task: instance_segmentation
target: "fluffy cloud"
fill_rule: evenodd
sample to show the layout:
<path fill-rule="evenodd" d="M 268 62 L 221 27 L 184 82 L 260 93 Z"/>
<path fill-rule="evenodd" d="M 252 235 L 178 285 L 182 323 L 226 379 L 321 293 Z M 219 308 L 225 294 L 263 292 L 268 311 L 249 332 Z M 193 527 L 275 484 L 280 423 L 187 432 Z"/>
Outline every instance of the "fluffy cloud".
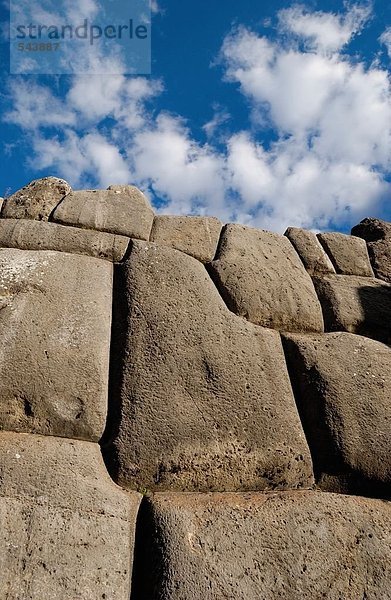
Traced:
<path fill-rule="evenodd" d="M 249 130 L 227 135 L 228 112 L 217 106 L 214 118 L 203 127 L 208 141 L 201 143 L 193 138 L 184 118 L 162 111 L 155 113 L 155 101 L 163 89 L 161 82 L 143 78 L 112 77 L 108 80 L 97 75 L 73 78 L 65 98 L 44 87 L 27 95 L 24 81 L 16 81 L 11 89 L 12 107 L 6 118 L 31 134 L 35 168 L 54 171 L 77 185 L 101 185 L 129 181 L 137 184 L 158 200 L 164 212 L 215 214 L 226 220 L 235 220 L 276 230 L 292 225 L 318 228 L 349 225 L 366 214 L 377 212 L 390 188 L 387 178 L 391 170 L 391 91 L 389 74 L 376 65 L 368 67 L 346 54 L 345 47 L 370 16 L 369 6 L 352 6 L 344 15 L 308 11 L 299 5 L 279 12 L 277 38 L 273 40 L 244 28 L 238 28 L 225 38 L 221 51 L 221 61 L 227 82 L 236 83 L 250 108 Z M 273 131 L 275 142 L 267 145 L 263 140 L 265 131 Z M 220 143 L 218 150 L 211 141 L 217 139 Z"/>
<path fill-rule="evenodd" d="M 301 34 L 306 41 L 314 31 L 311 51 L 303 51 L 293 43 L 283 45 L 263 38 L 243 28 L 239 29 L 226 38 L 222 50 L 227 80 L 240 84 L 241 93 L 251 102 L 253 110 L 260 111 L 263 120 L 279 133 L 278 141 L 266 152 L 260 143 L 244 134 L 231 140 L 229 157 L 234 183 L 243 197 L 253 206 L 258 203 L 255 219 L 274 227 L 279 223 L 303 224 L 307 226 L 325 227 L 330 224 L 345 224 L 376 208 L 389 190 L 384 176 L 390 171 L 391 141 L 391 91 L 388 73 L 376 67 L 367 68 L 361 63 L 355 63 L 335 49 L 346 43 L 346 31 L 353 35 L 359 26 L 358 12 L 339 20 L 333 15 L 316 14 L 308 16 L 300 8 L 279 13 L 286 32 L 290 26 L 296 35 Z M 326 47 L 334 52 L 323 52 Z M 333 28 L 336 37 L 330 36 Z"/>
<path fill-rule="evenodd" d="M 389 56 L 391 59 L 391 26 L 384 31 L 380 37 L 380 42 L 385 45 Z"/>
<path fill-rule="evenodd" d="M 306 49 L 328 54 L 338 51 L 351 40 L 353 36 L 359 33 L 371 14 L 371 4 L 353 5 L 345 14 L 339 15 L 322 12 L 314 12 L 308 11 L 303 5 L 298 5 L 279 11 L 279 25 L 281 31 L 296 35 L 298 39 L 304 43 Z"/>

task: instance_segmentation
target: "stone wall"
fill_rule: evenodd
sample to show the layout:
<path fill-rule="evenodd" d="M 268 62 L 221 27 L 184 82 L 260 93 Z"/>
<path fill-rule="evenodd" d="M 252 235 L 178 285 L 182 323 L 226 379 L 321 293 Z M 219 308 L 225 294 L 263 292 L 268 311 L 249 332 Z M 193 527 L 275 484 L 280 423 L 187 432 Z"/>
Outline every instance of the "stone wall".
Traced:
<path fill-rule="evenodd" d="M 391 223 L 366 218 L 348 235 L 289 228 L 284 236 L 207 217 L 155 216 L 145 196 L 133 186 L 110 186 L 109 190 L 73 191 L 64 180 L 47 178 L 33 182 L 3 201 L 0 222 L 0 430 L 0 598 L 6 600 L 254 600 L 285 599 L 386 600 L 391 598 L 391 346 Z"/>

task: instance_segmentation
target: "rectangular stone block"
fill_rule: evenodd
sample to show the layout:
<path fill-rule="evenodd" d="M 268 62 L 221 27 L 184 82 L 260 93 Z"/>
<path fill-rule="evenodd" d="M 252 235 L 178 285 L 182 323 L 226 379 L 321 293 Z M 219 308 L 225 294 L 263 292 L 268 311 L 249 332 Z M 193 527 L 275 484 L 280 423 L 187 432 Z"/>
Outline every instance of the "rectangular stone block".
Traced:
<path fill-rule="evenodd" d="M 390 402 L 391 384 L 391 350 L 389 346 L 367 338 L 347 333 L 331 333 L 315 336 L 290 335 L 285 337 L 284 344 L 290 373 L 300 414 L 312 454 L 317 482 L 324 490 L 384 497 L 391 497 L 391 406 Z"/>
<path fill-rule="evenodd" d="M 13 248 L 24 250 L 50 250 L 90 256 L 107 260 L 113 262 L 120 262 L 124 257 L 129 244 L 129 238 L 122 236 L 89 230 L 84 230 L 73 227 L 59 225 L 54 223 L 40 222 L 31 220 L 3 219 L 0 223 L 0 247 Z"/>
<path fill-rule="evenodd" d="M 352 229 L 352 235 L 358 236 L 366 240 L 370 261 L 376 277 L 385 281 L 391 284 L 391 223 L 379 219 L 371 218 L 366 218 Z"/>
<path fill-rule="evenodd" d="M 93 440 L 99 440 L 104 429 L 107 411 L 107 396 L 112 300 L 112 263 L 93 258 L 49 251 L 26 251 L 4 248 L 0 253 L 0 429 Z"/>
<path fill-rule="evenodd" d="M 312 486 L 313 481 L 311 460 L 291 390 L 279 333 L 250 324 L 229 312 L 200 262 L 176 250 L 151 243 L 133 242 L 129 259 L 116 269 L 111 366 L 111 397 L 108 426 L 104 442 L 105 459 L 115 480 L 121 485 L 132 489 L 193 491 L 218 490 L 276 489 Z"/>
<path fill-rule="evenodd" d="M 1 432 L 0 437 L 0 598 L 14 600 L 129 600 L 136 519 L 141 496 L 136 493 L 125 493 L 112 482 L 107 473 L 97 444 L 45 436 Z"/>
<path fill-rule="evenodd" d="M 205 263 L 214 259 L 222 227 L 222 223 L 216 218 L 211 217 L 189 216 L 169 216 L 164 215 L 155 217 L 152 228 L 150 237 L 150 241 L 173 247 Z"/>
<path fill-rule="evenodd" d="M 322 312 L 310 276 L 306 271 L 298 255 L 290 242 L 286 237 L 270 232 L 234 224 L 224 226 L 215 260 L 208 264 L 208 270 L 220 293 L 231 311 L 255 324 L 279 330 L 296 331 L 323 331 Z"/>
<path fill-rule="evenodd" d="M 294 227 L 289 227 L 284 234 L 291 242 L 301 259 L 309 275 L 314 276 L 321 276 L 325 274 L 331 273 L 335 274 L 335 270 L 330 260 L 316 236 L 312 231 Z"/>
<path fill-rule="evenodd" d="M 154 213 L 145 195 L 134 186 L 110 186 L 108 190 L 89 190 L 75 191 L 69 194 L 54 211 L 53 220 L 58 223 L 123 235 L 132 238 L 148 240 L 153 222 Z"/>
<path fill-rule="evenodd" d="M 326 331 L 345 331 L 373 338 L 386 343 L 390 343 L 391 337 L 391 285 L 375 278 L 339 275 L 329 275 L 322 278 L 314 278 L 315 287 L 322 307 Z"/>
<path fill-rule="evenodd" d="M 391 533 L 391 510 L 389 504 L 378 500 L 308 491 L 295 492 L 232 494 L 156 494 L 147 500 L 140 517 L 140 534 L 136 543 L 135 578 L 133 582 L 135 598 L 157 600 L 285 600 L 346 599 L 386 600 L 389 596 Z"/>
<path fill-rule="evenodd" d="M 391 284 L 391 235 L 390 237 L 379 241 L 367 243 L 368 251 L 374 272 L 377 278 L 385 281 Z"/>
<path fill-rule="evenodd" d="M 320 233 L 317 237 L 330 258 L 338 274 L 359 276 L 364 277 L 374 277 L 368 254 L 367 247 L 365 241 L 358 237 L 347 235 L 340 233 Z"/>

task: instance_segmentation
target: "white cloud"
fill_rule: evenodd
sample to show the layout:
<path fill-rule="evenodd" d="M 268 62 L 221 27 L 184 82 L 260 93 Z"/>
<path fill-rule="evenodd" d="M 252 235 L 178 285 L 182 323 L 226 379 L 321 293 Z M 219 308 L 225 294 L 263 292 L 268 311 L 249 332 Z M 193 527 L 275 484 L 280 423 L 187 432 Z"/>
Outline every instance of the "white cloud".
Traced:
<path fill-rule="evenodd" d="M 354 5 L 345 13 L 340 15 L 320 11 L 316 12 L 309 11 L 302 5 L 296 5 L 290 8 L 279 11 L 279 25 L 281 31 L 297 35 L 305 44 L 308 50 L 326 53 L 333 53 L 342 49 L 351 39 L 355 35 L 360 32 L 365 23 L 371 15 L 372 9 L 371 3 L 359 5 Z"/>
<path fill-rule="evenodd" d="M 164 12 L 161 8 L 157 1 L 158 0 L 151 0 L 150 3 L 151 14 L 161 14 Z"/>
<path fill-rule="evenodd" d="M 206 135 L 209 141 L 212 137 L 219 136 L 219 131 L 223 125 L 229 121 L 231 117 L 227 110 L 223 108 L 216 104 L 214 104 L 214 114 L 211 120 L 204 124 L 202 128 Z"/>
<path fill-rule="evenodd" d="M 213 210 L 224 210 L 225 185 L 223 180 L 224 160 L 217 152 L 207 146 L 201 146 L 190 139 L 190 134 L 181 121 L 168 115 L 162 114 L 157 118 L 155 125 L 135 135 L 131 150 L 135 176 L 145 184 L 149 184 L 155 194 L 167 199 L 169 204 L 166 212 L 190 213 L 195 211 L 204 213 Z"/>
<path fill-rule="evenodd" d="M 158 81 L 148 80 L 142 77 L 134 78 L 127 78 L 121 75 L 113 75 L 109 79 L 96 75 L 76 76 L 67 97 L 68 105 L 80 113 L 83 118 L 89 121 L 96 122 L 108 116 L 112 117 L 122 126 L 130 130 L 136 130 L 143 126 L 148 117 L 144 104 L 162 91 L 162 84 Z"/>
<path fill-rule="evenodd" d="M 384 45 L 385 45 L 389 56 L 391 59 L 391 26 L 384 31 L 380 37 L 380 42 Z"/>
<path fill-rule="evenodd" d="M 154 102 L 163 89 L 161 82 L 143 78 L 128 78 L 120 75 L 106 78 L 95 75 L 74 78 L 64 99 L 46 87 L 17 80 L 11 86 L 13 105 L 7 116 L 8 121 L 19 125 L 30 138 L 34 156 L 34 167 L 64 177 L 77 186 L 106 186 L 111 183 L 132 182 L 164 201 L 164 213 L 215 214 L 225 221 L 234 220 L 276 230 L 292 225 L 318 229 L 349 224 L 376 210 L 390 189 L 387 177 L 391 170 L 391 91 L 389 74 L 378 66 L 367 67 L 344 53 L 346 44 L 362 28 L 370 10 L 361 5 L 350 8 L 344 15 L 307 11 L 298 6 L 279 12 L 279 34 L 274 41 L 243 28 L 237 29 L 224 40 L 220 54 L 226 80 L 239 85 L 250 111 L 249 123 L 256 114 L 257 126 L 234 134 L 227 133 L 228 113 L 216 105 L 214 117 L 203 126 L 208 143 L 196 142 L 184 118 L 162 111 L 154 113 Z M 275 141 L 266 145 L 263 131 L 273 130 Z"/>
<path fill-rule="evenodd" d="M 12 104 L 12 108 L 4 114 L 3 120 L 19 126 L 24 129 L 33 132 L 43 127 L 57 126 L 58 127 L 76 125 L 76 116 L 70 107 L 64 102 L 53 94 L 49 88 L 38 84 L 24 78 L 17 78 L 10 81 L 8 92 Z"/>
<path fill-rule="evenodd" d="M 316 23 L 325 37 L 317 37 L 310 51 L 300 50 L 295 43 L 275 43 L 242 28 L 227 37 L 221 50 L 228 80 L 240 84 L 241 93 L 251 102 L 253 110 L 260 111 L 265 122 L 279 133 L 278 141 L 267 151 L 247 134 L 231 140 L 229 157 L 234 182 L 249 205 L 258 205 L 253 221 L 274 227 L 285 222 L 310 226 L 326 226 L 330 222 L 337 224 L 348 223 L 373 210 L 391 188 L 384 177 L 391 169 L 391 87 L 388 73 L 376 67 L 365 68 L 364 64 L 352 62 L 344 53 L 324 53 L 324 47 L 331 48 L 331 39 L 336 39 L 333 48 L 343 45 L 342 26 L 349 22 L 350 37 L 357 30 L 359 19 L 356 12 L 351 16 L 347 15 L 343 21 L 333 15 L 312 14 L 311 27 Z M 304 31 L 307 21 L 300 22 L 301 8 L 282 12 L 286 27 L 295 28 L 295 35 Z M 307 27 L 304 40 L 314 28 Z"/>
<path fill-rule="evenodd" d="M 95 182 L 100 186 L 104 188 L 112 183 L 125 184 L 132 178 L 128 165 L 115 144 L 111 143 L 103 136 L 97 132 L 90 133 L 80 137 L 73 130 L 66 130 L 63 139 L 54 138 L 36 137 L 32 140 L 35 158 L 31 160 L 32 167 L 39 169 L 55 169 L 55 174 L 71 181 L 74 186 L 78 187 L 88 182 Z"/>

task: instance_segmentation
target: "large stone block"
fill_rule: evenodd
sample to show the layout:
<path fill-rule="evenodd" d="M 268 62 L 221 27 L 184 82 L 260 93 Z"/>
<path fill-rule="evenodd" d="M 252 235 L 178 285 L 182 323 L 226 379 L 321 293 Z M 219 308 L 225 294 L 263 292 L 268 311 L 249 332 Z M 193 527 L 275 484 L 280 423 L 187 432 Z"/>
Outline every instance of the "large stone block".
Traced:
<path fill-rule="evenodd" d="M 375 218 L 365 218 L 357 225 L 352 228 L 352 235 L 357 236 L 362 238 L 368 242 L 373 242 L 390 237 L 391 237 L 391 223 L 386 221 Z"/>
<path fill-rule="evenodd" d="M 237 490 L 309 487 L 313 482 L 310 456 L 293 398 L 279 335 L 273 331 L 254 326 L 229 312 L 200 262 L 178 251 L 151 243 L 134 242 L 129 259 L 117 268 L 113 323 L 111 411 L 104 444 L 106 461 L 115 480 L 125 487 L 138 489 L 187 490 Z"/>
<path fill-rule="evenodd" d="M 222 223 L 216 218 L 212 217 L 186 216 L 167 216 L 163 215 L 155 217 L 150 237 L 150 241 L 173 247 L 205 263 L 212 260 L 215 255 L 222 227 Z"/>
<path fill-rule="evenodd" d="M 2 219 L 0 223 L 0 247 L 15 248 L 26 250 L 50 250 L 90 256 L 114 262 L 119 262 L 124 258 L 129 244 L 129 238 L 123 236 L 55 224 L 51 223 L 12 219 Z"/>
<path fill-rule="evenodd" d="M 314 278 L 315 287 L 322 307 L 326 331 L 345 331 L 371 337 L 387 343 L 391 340 L 391 285 L 377 279 L 363 277 L 339 275 L 329 275 L 321 279 Z"/>
<path fill-rule="evenodd" d="M 365 241 L 359 237 L 346 235 L 341 233 L 322 233 L 317 235 L 320 242 L 329 256 L 338 274 L 349 275 L 353 275 L 365 277 L 373 277 L 374 275 L 371 266 Z"/>
<path fill-rule="evenodd" d="M 389 283 L 391 283 L 391 237 L 375 242 L 369 242 L 367 245 L 372 266 L 376 277 Z"/>
<path fill-rule="evenodd" d="M 0 429 L 93 440 L 98 440 L 104 428 L 107 411 L 107 396 L 112 294 L 112 265 L 108 262 L 92 258 L 54 252 L 38 252 L 7 249 L 0 251 Z"/>
<path fill-rule="evenodd" d="M 346 599 L 389 600 L 391 561 L 391 505 L 383 501 L 308 491 L 295 492 L 232 494 L 155 494 L 142 509 L 140 535 L 136 541 L 135 576 L 133 587 L 136 598 L 152 600 L 290 600 Z"/>
<path fill-rule="evenodd" d="M 323 274 L 334 273 L 336 272 L 328 256 L 318 240 L 316 235 L 311 231 L 294 227 L 289 227 L 284 234 L 291 242 L 301 259 L 308 273 L 312 276 L 322 276 Z"/>
<path fill-rule="evenodd" d="M 385 281 L 391 284 L 391 223 L 377 219 L 371 218 L 367 218 L 352 229 L 352 234 L 360 237 L 367 241 L 367 245 L 370 259 L 376 277 Z"/>
<path fill-rule="evenodd" d="M 110 186 L 108 190 L 86 190 L 73 192 L 64 199 L 54 212 L 53 220 L 62 224 L 113 233 L 140 239 L 148 240 L 153 222 L 154 213 L 145 195 L 134 186 Z"/>
<path fill-rule="evenodd" d="M 389 346 L 363 337 L 347 333 L 331 333 L 315 336 L 288 335 L 285 341 L 286 355 L 297 402 L 313 458 L 317 481 L 324 490 L 391 497 L 391 406 L 390 402 L 391 382 L 391 350 Z"/>
<path fill-rule="evenodd" d="M 2 207 L 1 214 L 1 218 L 26 219 L 35 219 L 41 221 L 47 221 L 52 212 L 59 203 L 61 199 L 72 191 L 70 185 L 64 180 L 53 177 L 46 177 L 31 182 L 20 190 L 5 199 Z"/>
<path fill-rule="evenodd" d="M 0 536 L 1 540 L 0 561 L 0 598 L 14 600 L 129 600 L 136 517 L 141 497 L 136 493 L 125 493 L 110 480 L 102 460 L 99 446 L 93 443 L 43 436 L 2 432 L 0 436 Z"/>
<path fill-rule="evenodd" d="M 280 330 L 297 331 L 323 331 L 323 323 L 321 309 L 311 280 L 294 248 L 287 238 L 278 234 L 239 225 L 229 224 L 223 230 L 215 260 L 208 265 L 208 269 L 217 287 L 230 310 L 255 324 Z"/>

